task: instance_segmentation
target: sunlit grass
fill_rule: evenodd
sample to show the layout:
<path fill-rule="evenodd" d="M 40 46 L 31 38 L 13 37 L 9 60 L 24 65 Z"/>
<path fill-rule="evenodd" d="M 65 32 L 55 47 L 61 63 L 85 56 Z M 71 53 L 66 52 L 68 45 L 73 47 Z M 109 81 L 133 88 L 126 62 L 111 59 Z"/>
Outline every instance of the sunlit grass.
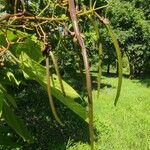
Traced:
<path fill-rule="evenodd" d="M 150 80 L 146 80 L 147 82 L 144 82 L 139 80 L 135 80 L 123 79 L 123 83 L 121 95 L 117 106 L 115 107 L 113 104 L 115 96 L 116 89 L 117 83 L 117 78 L 109 77 L 111 78 L 103 77 L 102 81 L 103 85 L 99 99 L 97 99 L 97 91 L 93 89 L 94 106 L 95 126 L 97 130 L 96 133 L 97 137 L 96 138 L 96 149 L 108 150 L 112 149 L 113 150 L 130 150 L 128 149 L 137 150 L 146 150 L 150 149 L 150 87 L 148 87 L 149 83 L 148 82 Z M 69 148 L 69 150 L 78 149 L 88 149 L 88 145 L 83 144 L 78 142 L 77 144 Z"/>

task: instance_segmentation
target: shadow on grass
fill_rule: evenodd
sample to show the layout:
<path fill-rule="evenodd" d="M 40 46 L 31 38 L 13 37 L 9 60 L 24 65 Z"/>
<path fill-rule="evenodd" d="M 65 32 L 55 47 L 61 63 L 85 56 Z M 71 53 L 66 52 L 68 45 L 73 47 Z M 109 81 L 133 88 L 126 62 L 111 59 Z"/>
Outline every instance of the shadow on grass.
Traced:
<path fill-rule="evenodd" d="M 81 74 L 77 72 L 75 73 L 68 73 L 68 75 L 66 76 L 64 76 L 65 81 L 66 81 L 76 90 L 77 90 L 78 93 L 84 97 L 86 95 L 87 95 L 86 83 L 86 79 L 85 74 L 81 75 Z M 97 72 L 95 71 L 91 71 L 92 86 L 93 90 L 97 90 L 97 74 L 96 76 Z M 101 89 L 105 88 L 105 87 L 109 88 L 113 88 L 111 84 L 101 82 L 101 86 L 100 84 Z M 113 74 L 113 73 L 107 76 L 113 77 L 116 77 L 116 74 Z M 103 75 L 106 76 L 105 72 Z M 103 80 L 103 77 L 102 78 Z"/>
<path fill-rule="evenodd" d="M 141 77 L 143 78 L 138 78 L 139 81 L 137 82 L 139 82 L 143 85 L 149 88 L 150 86 L 150 75 L 146 75 L 146 76 Z"/>
<path fill-rule="evenodd" d="M 113 72 L 108 73 L 105 71 L 103 71 L 102 74 L 103 76 L 108 77 L 118 77 L 118 74 Z M 123 77 L 128 78 L 131 76 L 128 74 L 123 73 Z M 95 71 L 91 71 L 92 75 L 93 73 L 96 74 L 99 72 Z"/>
<path fill-rule="evenodd" d="M 29 81 L 28 83 L 27 81 L 27 86 L 22 86 L 21 85 L 19 89 L 10 89 L 10 92 L 15 93 L 15 96 L 17 101 L 18 107 L 16 113 L 17 115 L 23 119 L 26 123 L 29 130 L 32 134 L 34 138 L 34 143 L 30 145 L 24 142 L 23 141 L 23 140 L 18 137 L 16 142 L 21 145 L 23 150 L 67 150 L 66 146 L 68 145 L 68 141 L 72 141 L 72 143 L 76 142 L 89 143 L 89 141 L 88 124 L 74 113 L 58 101 L 55 104 L 58 113 L 62 121 L 65 125 L 65 127 L 61 127 L 55 120 L 50 109 L 48 101 L 47 92 L 37 83 L 33 81 Z M 17 136 L 14 132 L 13 135 Z"/>

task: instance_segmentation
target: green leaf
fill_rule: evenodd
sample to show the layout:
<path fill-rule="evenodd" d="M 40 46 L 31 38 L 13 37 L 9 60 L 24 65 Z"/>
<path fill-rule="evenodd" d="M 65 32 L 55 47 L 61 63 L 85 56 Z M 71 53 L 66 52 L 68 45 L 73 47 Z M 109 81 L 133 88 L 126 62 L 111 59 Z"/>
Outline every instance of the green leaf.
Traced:
<path fill-rule="evenodd" d="M 1 91 L 3 96 L 3 100 L 8 103 L 10 104 L 8 105 L 11 105 L 15 108 L 17 108 L 17 105 L 15 99 L 9 94 L 8 94 L 6 89 L 0 84 L 0 91 Z"/>
<path fill-rule="evenodd" d="M 21 54 L 21 52 L 23 52 L 27 54 L 30 58 L 38 62 L 40 62 L 44 59 L 43 58 L 41 51 L 42 45 L 40 42 L 34 40 L 34 41 L 30 38 L 29 38 L 27 39 L 22 43 L 16 44 L 15 43 L 12 47 L 12 51 L 15 55 L 19 57 Z"/>
<path fill-rule="evenodd" d="M 8 124 L 10 126 L 16 131 L 16 133 L 20 135 L 24 140 L 25 141 L 29 142 L 27 143 L 32 143 L 33 141 L 32 137 L 27 129 L 26 125 L 24 124 L 22 120 L 17 117 L 11 109 L 5 102 L 3 105 L 3 111 L 2 116 Z"/>
<path fill-rule="evenodd" d="M 62 80 L 66 96 L 64 96 L 63 92 L 62 92 L 58 77 L 54 74 L 53 73 L 54 84 L 55 85 L 51 84 L 52 91 L 52 95 L 58 99 L 60 101 L 74 112 L 79 116 L 85 120 L 87 116 L 86 115 L 86 108 L 85 108 L 80 104 L 77 101 L 76 103 L 76 99 L 80 99 L 82 102 L 82 99 L 78 93 L 69 85 L 64 81 Z M 31 79 L 35 80 L 41 84 L 45 89 L 46 91 L 47 87 L 46 74 L 46 68 L 28 57 L 25 53 L 22 53 L 22 57 L 20 57 L 22 62 L 21 67 L 22 65 L 22 69 Z"/>
<path fill-rule="evenodd" d="M 8 94 L 5 88 L 1 85 L 0 86 L 0 118 L 3 117 L 10 127 L 11 126 L 22 138 L 30 143 L 33 141 L 31 136 L 27 129 L 25 124 L 18 118 L 17 117 L 11 109 L 9 105 L 10 104 L 14 106 L 16 108 L 17 106 L 15 101 L 12 96 Z M 0 145 L 8 145 L 12 144 L 12 143 L 8 137 L 6 136 L 4 136 L 0 134 Z"/>
<path fill-rule="evenodd" d="M 5 96 L 7 100 L 7 102 L 15 108 L 17 108 L 17 105 L 15 100 L 10 94 L 6 93 L 5 92 Z"/>
<path fill-rule="evenodd" d="M 26 38 L 30 36 L 30 35 L 25 32 L 19 31 L 20 30 L 11 29 L 7 29 L 7 39 L 10 41 L 15 41 L 19 38 L 17 37 L 22 38 Z M 6 37 L 5 36 L 6 32 L 4 32 L 0 31 L 0 45 L 3 45 L 5 48 L 7 45 Z"/>
<path fill-rule="evenodd" d="M 10 41 L 16 41 L 18 37 L 18 36 L 11 31 L 9 30 L 7 30 L 6 34 L 7 32 L 7 39 Z"/>
<path fill-rule="evenodd" d="M 17 30 L 12 29 L 12 31 L 15 31 L 17 36 L 21 38 L 26 38 L 30 36 L 27 32 L 24 32 Z"/>

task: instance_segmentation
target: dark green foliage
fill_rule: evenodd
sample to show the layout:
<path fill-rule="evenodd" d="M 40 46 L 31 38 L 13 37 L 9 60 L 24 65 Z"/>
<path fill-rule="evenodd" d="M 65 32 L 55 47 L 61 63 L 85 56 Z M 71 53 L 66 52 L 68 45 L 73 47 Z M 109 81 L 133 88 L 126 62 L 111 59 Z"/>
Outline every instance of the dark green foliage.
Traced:
<path fill-rule="evenodd" d="M 137 8 L 132 4 L 138 2 L 135 0 L 133 3 L 124 1 L 122 1 L 118 0 L 113 2 L 112 5 L 111 9 L 108 9 L 107 12 L 106 16 L 109 18 L 112 25 L 119 41 L 119 43 L 122 49 L 122 55 L 127 55 L 129 63 L 130 69 L 130 77 L 139 76 L 143 74 L 149 73 L 149 67 L 150 69 L 149 61 L 148 61 L 150 57 L 150 47 L 149 43 L 150 37 L 149 39 L 150 29 L 150 25 L 148 21 L 144 15 L 145 10 L 141 8 L 139 9 Z M 112 54 L 110 51 L 112 49 L 112 45 L 106 45 L 105 49 L 109 49 L 109 51 L 105 53 L 107 57 L 109 61 L 110 62 L 106 61 L 106 63 L 108 63 L 114 61 Z M 107 38 L 105 38 L 105 30 L 103 34 L 104 38 L 104 41 L 107 41 Z"/>

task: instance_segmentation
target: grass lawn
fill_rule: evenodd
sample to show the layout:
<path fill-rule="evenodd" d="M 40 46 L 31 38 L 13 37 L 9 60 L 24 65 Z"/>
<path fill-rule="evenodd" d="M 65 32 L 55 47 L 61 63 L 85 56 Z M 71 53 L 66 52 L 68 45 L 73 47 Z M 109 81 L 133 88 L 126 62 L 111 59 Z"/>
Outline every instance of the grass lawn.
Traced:
<path fill-rule="evenodd" d="M 150 79 L 143 79 L 130 80 L 126 78 L 123 78 L 123 84 L 120 98 L 116 107 L 113 105 L 116 93 L 117 79 L 116 77 L 108 76 L 110 77 L 102 76 L 101 92 L 99 99 L 97 99 L 96 76 L 93 72 L 93 85 L 94 113 L 95 139 L 95 150 L 150 150 Z M 22 146 L 17 150 L 89 150 L 89 145 L 87 144 L 88 138 L 87 124 L 84 122 L 72 112 L 64 107 L 64 106 L 58 103 L 57 110 L 59 110 L 63 121 L 66 122 L 66 126 L 62 129 L 53 118 L 51 113 L 49 109 L 49 105 L 47 99 L 47 93 L 37 84 L 30 82 L 27 87 L 20 89 L 16 95 L 18 104 L 17 114 L 28 124 L 28 127 L 34 137 L 35 141 L 34 143 L 30 145 L 20 139 L 10 128 L 6 128 L 11 135 L 17 139 L 17 143 Z M 79 88 L 82 83 L 78 80 L 76 84 Z M 4 150 L 8 150 L 9 149 L 4 148 Z"/>
<path fill-rule="evenodd" d="M 115 96 L 117 82 L 117 78 L 113 77 L 104 77 L 103 75 L 102 84 L 103 86 L 101 90 L 101 94 L 99 99 L 97 99 L 97 92 L 95 88 L 93 91 L 94 106 L 95 126 L 97 129 L 96 134 L 97 132 L 97 137 L 95 145 L 96 150 L 150 150 L 150 84 L 149 86 L 150 81 L 149 79 L 141 80 L 131 80 L 124 78 L 123 83 L 121 95 L 117 106 L 115 107 L 113 103 Z M 88 145 L 80 143 L 77 143 L 73 146 L 68 147 L 69 150 L 77 150 L 88 149 Z"/>

